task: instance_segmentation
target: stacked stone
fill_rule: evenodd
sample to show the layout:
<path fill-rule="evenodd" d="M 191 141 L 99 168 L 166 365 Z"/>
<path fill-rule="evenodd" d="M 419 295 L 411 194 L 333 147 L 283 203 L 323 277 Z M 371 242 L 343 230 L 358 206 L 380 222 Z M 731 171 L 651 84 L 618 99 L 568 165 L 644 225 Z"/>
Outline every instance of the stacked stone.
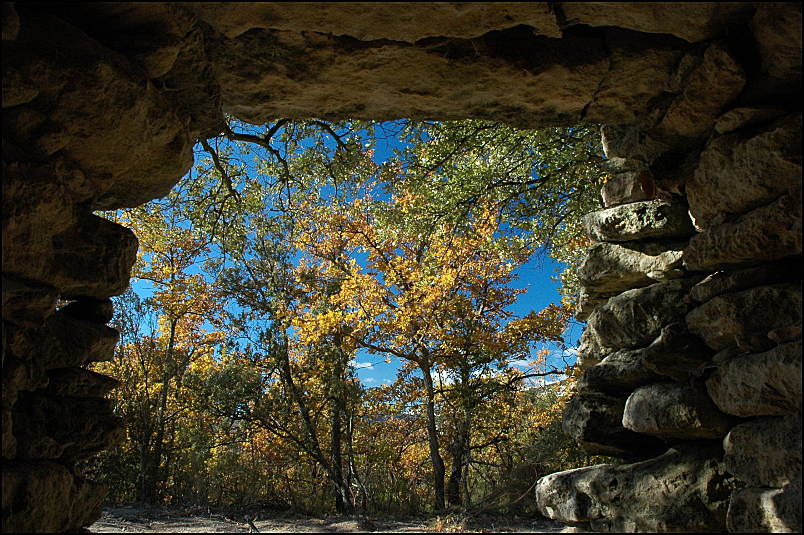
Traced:
<path fill-rule="evenodd" d="M 588 321 L 580 342 L 578 392 L 567 407 L 564 430 L 589 452 L 621 458 L 630 464 L 594 466 L 542 477 L 536 489 L 540 507 L 546 516 L 571 522 L 589 522 L 596 531 L 743 531 L 801 531 L 801 218 L 800 115 L 785 116 L 769 109 L 737 108 L 717 118 L 716 131 L 701 153 L 691 179 L 686 182 L 686 198 L 660 191 L 646 165 L 618 154 L 609 161 L 615 173 L 602 189 L 605 209 L 585 216 L 586 232 L 595 242 L 578 274 L 584 286 L 578 318 Z"/>

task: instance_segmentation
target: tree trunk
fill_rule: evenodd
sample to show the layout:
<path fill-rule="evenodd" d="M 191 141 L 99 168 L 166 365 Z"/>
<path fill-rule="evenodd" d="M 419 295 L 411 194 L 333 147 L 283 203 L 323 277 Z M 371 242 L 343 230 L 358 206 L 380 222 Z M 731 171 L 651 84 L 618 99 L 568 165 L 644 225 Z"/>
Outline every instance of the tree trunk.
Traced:
<path fill-rule="evenodd" d="M 434 396 L 435 398 L 432 376 L 429 366 L 419 365 L 424 377 L 427 397 L 426 404 L 427 419 L 428 441 L 430 454 L 433 467 L 433 485 L 435 497 L 434 506 L 436 511 L 442 511 L 445 507 L 445 467 L 444 462 L 439 450 L 439 442 L 436 425 Z"/>

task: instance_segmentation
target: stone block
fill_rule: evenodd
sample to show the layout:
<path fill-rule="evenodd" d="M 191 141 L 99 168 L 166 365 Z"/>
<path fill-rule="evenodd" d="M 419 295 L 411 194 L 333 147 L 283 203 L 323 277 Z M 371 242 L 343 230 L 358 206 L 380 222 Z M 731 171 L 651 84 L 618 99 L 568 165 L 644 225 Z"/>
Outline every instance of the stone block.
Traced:
<path fill-rule="evenodd" d="M 648 345 L 658 336 L 665 325 L 683 321 L 689 307 L 688 291 L 691 286 L 701 279 L 693 277 L 662 282 L 642 288 L 626 291 L 610 299 L 592 313 L 587 322 L 587 328 L 593 328 L 599 346 L 604 354 L 619 349 L 634 349 Z"/>
<path fill-rule="evenodd" d="M 539 511 L 548 518 L 564 522 L 591 522 L 594 531 L 611 532 L 723 532 L 725 527 L 729 495 L 738 483 L 725 470 L 719 459 L 719 447 L 698 443 L 680 444 L 657 457 L 631 464 L 617 465 L 604 464 L 551 474 L 540 479 L 537 483 L 535 492 Z"/>
<path fill-rule="evenodd" d="M 659 200 L 652 200 L 627 204 L 590 213 L 583 217 L 583 223 L 586 233 L 593 239 L 599 241 L 617 242 L 637 240 L 655 239 L 686 238 L 692 236 L 695 232 L 688 214 L 687 205 L 679 202 L 675 203 Z"/>
<path fill-rule="evenodd" d="M 615 294 L 631 289 L 647 286 L 658 281 L 683 277 L 682 262 L 684 242 L 630 242 L 625 244 L 598 243 L 591 246 L 584 261 L 578 270 L 579 281 L 590 294 Z"/>
<path fill-rule="evenodd" d="M 778 108 L 758 107 L 740 107 L 729 110 L 718 117 L 715 123 L 715 132 L 720 135 L 731 133 L 743 129 L 750 129 L 774 120 L 786 114 L 784 110 Z"/>
<path fill-rule="evenodd" d="M 83 298 L 70 303 L 60 309 L 62 313 L 72 316 L 78 319 L 102 324 L 106 324 L 112 320 L 114 313 L 113 302 L 109 299 L 101 299 Z"/>
<path fill-rule="evenodd" d="M 698 337 L 690 333 L 682 323 L 674 323 L 663 327 L 660 335 L 646 348 L 639 350 L 643 366 L 659 375 L 669 377 L 679 382 L 685 383 L 699 374 L 701 369 L 712 361 L 713 352 Z"/>
<path fill-rule="evenodd" d="M 644 366 L 642 354 L 642 349 L 626 351 L 618 351 L 607 356 L 599 363 L 584 370 L 578 381 L 577 387 L 580 392 L 588 390 L 614 394 L 628 394 L 638 387 L 644 385 L 660 381 L 662 377 Z"/>
<path fill-rule="evenodd" d="M 720 295 L 739 291 L 758 286 L 801 280 L 803 270 L 802 259 L 798 257 L 740 270 L 728 271 L 718 271 L 708 276 L 699 283 L 692 287 L 690 294 L 694 300 L 702 303 Z"/>
<path fill-rule="evenodd" d="M 732 495 L 728 510 L 727 521 L 727 527 L 730 532 L 745 533 L 793 533 L 802 533 L 802 506 L 801 479 L 796 482 L 788 484 L 780 489 L 774 488 L 750 487 L 737 491 Z"/>
<path fill-rule="evenodd" d="M 736 346 L 745 351 L 760 351 L 768 349 L 774 345 L 768 337 L 768 333 L 776 329 L 792 326 L 800 326 L 801 322 L 802 292 L 800 283 L 760 286 L 738 292 L 719 295 L 690 311 L 685 320 L 689 330 L 701 337 L 708 346 L 717 351 Z"/>
<path fill-rule="evenodd" d="M 92 398 L 102 398 L 112 390 L 119 385 L 119 381 L 110 377 L 86 369 L 73 367 L 69 368 L 52 369 L 47 371 L 49 381 L 47 392 L 52 395 L 67 397 Z"/>
<path fill-rule="evenodd" d="M 707 390 L 719 409 L 728 414 L 744 417 L 785 415 L 802 411 L 802 342 L 799 340 L 780 345 L 764 353 L 741 355 L 722 363 L 706 381 Z"/>
<path fill-rule="evenodd" d="M 782 487 L 801 478 L 802 470 L 802 440 L 801 413 L 782 417 L 765 417 L 740 424 L 731 429 L 723 442 L 724 452 L 724 463 L 727 470 L 749 485 L 755 487 Z"/>
<path fill-rule="evenodd" d="M 734 222 L 724 223 L 714 226 L 692 237 L 684 254 L 684 266 L 691 271 L 710 271 L 747 264 L 754 264 L 797 256 L 802 254 L 801 199 L 801 189 L 783 195 L 769 205 L 758 208 L 739 217 Z"/>
<path fill-rule="evenodd" d="M 3 319 L 25 327 L 38 327 L 42 325 L 47 317 L 54 311 L 59 294 L 57 289 L 50 286 L 44 286 L 33 283 L 27 283 L 20 279 L 2 274 L 2 311 Z"/>
<path fill-rule="evenodd" d="M 739 133 L 728 134 L 712 139 L 700 156 L 698 166 L 686 187 L 690 214 L 696 227 L 701 230 L 709 229 L 726 221 L 727 216 L 740 215 L 771 203 L 781 195 L 796 189 L 800 190 L 802 181 L 801 156 L 801 115 L 793 115 L 776 121 L 764 131 L 752 136 Z"/>
<path fill-rule="evenodd" d="M 733 424 L 732 419 L 718 410 L 702 385 L 697 385 L 670 383 L 659 383 L 640 387 L 629 396 L 625 404 L 622 423 L 625 428 L 633 431 L 666 439 L 695 440 L 722 439 Z"/>
<path fill-rule="evenodd" d="M 646 170 L 640 170 L 616 174 L 607 180 L 601 189 L 601 195 L 603 200 L 604 206 L 611 207 L 641 201 L 652 200 L 656 194 L 656 185 L 650 172 Z"/>
<path fill-rule="evenodd" d="M 57 368 L 78 367 L 90 362 L 99 362 L 111 360 L 114 355 L 114 349 L 119 339 L 119 332 L 113 328 L 98 323 L 81 320 L 59 310 L 49 318 L 36 339 L 32 341 L 32 352 L 46 368 Z"/>
<path fill-rule="evenodd" d="M 587 453 L 605 455 L 628 459 L 638 459 L 657 454 L 665 449 L 664 443 L 660 440 L 627 430 L 622 425 L 622 418 L 625 401 L 624 396 L 613 396 L 595 392 L 578 392 L 567 404 L 563 420 L 563 428 L 566 434 L 573 438 Z"/>

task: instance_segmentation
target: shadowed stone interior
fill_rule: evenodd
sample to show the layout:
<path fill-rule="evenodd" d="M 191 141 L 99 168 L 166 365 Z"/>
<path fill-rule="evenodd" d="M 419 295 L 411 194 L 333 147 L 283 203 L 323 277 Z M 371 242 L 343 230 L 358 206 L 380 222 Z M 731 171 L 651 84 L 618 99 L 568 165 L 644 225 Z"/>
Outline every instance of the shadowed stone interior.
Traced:
<path fill-rule="evenodd" d="M 3 531 L 63 531 L 80 529 L 98 518 L 104 490 L 78 473 L 75 462 L 107 447 L 120 437 L 121 427 L 103 396 L 114 382 L 83 369 L 88 362 L 111 359 L 118 334 L 105 325 L 112 315 L 108 298 L 125 289 L 138 244 L 131 231 L 92 215 L 92 210 L 134 206 L 167 193 L 192 164 L 193 142 L 219 134 L 225 112 L 255 123 L 279 118 L 366 119 L 492 119 L 526 127 L 598 122 L 613 175 L 601 193 L 607 209 L 586 217 L 587 230 L 598 243 L 585 265 L 579 317 L 589 320 L 581 348 L 579 397 L 569 405 L 565 429 L 584 445 L 625 458 L 626 464 L 591 467 L 544 477 L 537 486 L 537 503 L 546 516 L 606 531 L 801 531 L 801 4 L 786 3 L 366 3 L 3 3 L 3 57 L 3 386 L 2 395 Z M 56 311 L 57 298 L 74 302 Z"/>

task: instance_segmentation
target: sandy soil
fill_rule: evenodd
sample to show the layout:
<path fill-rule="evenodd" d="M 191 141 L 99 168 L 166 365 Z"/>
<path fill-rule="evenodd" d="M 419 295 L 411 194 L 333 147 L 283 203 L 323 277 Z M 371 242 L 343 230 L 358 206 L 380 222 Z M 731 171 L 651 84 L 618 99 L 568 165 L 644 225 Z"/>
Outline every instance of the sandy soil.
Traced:
<path fill-rule="evenodd" d="M 370 519 L 354 516 L 332 516 L 325 518 L 296 517 L 282 514 L 257 514 L 254 523 L 260 533 L 351 533 L 370 532 L 421 533 L 432 532 L 440 525 L 443 532 L 466 532 L 484 533 L 503 532 L 526 533 L 572 533 L 583 532 L 576 528 L 544 519 L 502 518 L 486 517 L 461 525 L 450 519 L 440 524 L 435 520 L 408 520 Z M 201 510 L 153 508 L 135 506 L 105 507 L 101 519 L 88 528 L 91 533 L 191 533 L 195 532 L 214 533 L 248 533 L 250 528 L 242 514 L 208 513 Z"/>

